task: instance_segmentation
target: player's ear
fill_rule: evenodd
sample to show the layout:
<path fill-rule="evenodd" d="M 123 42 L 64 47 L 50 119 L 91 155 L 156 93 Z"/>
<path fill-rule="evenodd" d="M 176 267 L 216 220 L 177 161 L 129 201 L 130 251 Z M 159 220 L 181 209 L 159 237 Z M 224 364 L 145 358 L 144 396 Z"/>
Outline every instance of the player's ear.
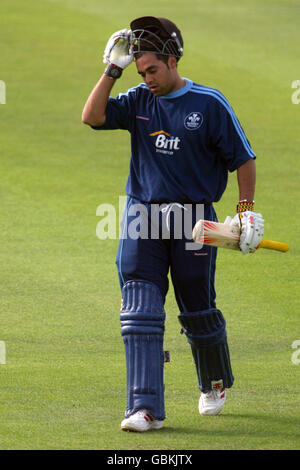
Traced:
<path fill-rule="evenodd" d="M 177 68 L 177 60 L 175 56 L 169 56 L 168 59 L 168 65 L 170 69 L 174 69 Z"/>

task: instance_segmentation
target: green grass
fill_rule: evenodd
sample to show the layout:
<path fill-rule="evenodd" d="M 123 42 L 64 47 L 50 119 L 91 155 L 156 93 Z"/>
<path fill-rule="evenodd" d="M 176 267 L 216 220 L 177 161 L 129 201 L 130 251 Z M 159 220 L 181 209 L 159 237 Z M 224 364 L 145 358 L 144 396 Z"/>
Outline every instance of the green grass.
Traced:
<path fill-rule="evenodd" d="M 118 240 L 100 241 L 96 236 L 96 208 L 103 203 L 118 204 L 119 195 L 123 196 L 129 161 L 129 135 L 120 131 L 98 133 L 81 124 L 81 112 L 87 96 L 103 70 L 102 55 L 107 39 L 114 31 L 127 26 L 132 18 L 144 15 L 170 16 L 170 2 L 153 0 L 150 8 L 146 2 L 82 0 L 0 0 L 0 79 L 5 81 L 7 89 L 6 104 L 0 106 L 1 231 L 0 236 L 0 339 L 6 343 L 7 363 L 0 366 L 0 449 L 299 449 L 300 400 L 299 389 L 300 367 L 292 363 L 292 341 L 299 339 L 299 192 L 299 164 L 298 160 L 300 107 L 291 103 L 291 82 L 300 78 L 297 60 L 300 54 L 298 30 L 300 13 L 299 2 L 279 0 L 242 2 L 214 0 L 172 2 L 172 18 L 181 28 L 185 41 L 185 55 L 179 67 L 180 73 L 200 83 L 218 88 L 227 96 L 236 112 L 257 155 L 257 175 L 256 207 L 265 217 L 265 237 L 288 242 L 292 249 L 286 254 L 260 250 L 253 257 L 220 250 L 216 282 L 219 307 L 226 317 L 235 381 L 223 413 L 216 418 L 200 417 L 196 408 L 199 395 L 194 367 L 186 339 L 179 335 L 178 311 L 171 288 L 166 302 L 167 322 L 165 346 L 171 351 L 171 363 L 165 369 L 167 421 L 161 432 L 142 435 L 122 433 L 119 429 L 125 406 L 125 363 L 119 324 L 120 293 L 114 262 Z M 216 206 L 220 220 L 233 214 L 238 195 L 235 175 L 231 174 L 225 195 Z M 133 65 L 115 86 L 114 94 L 140 82 Z"/>

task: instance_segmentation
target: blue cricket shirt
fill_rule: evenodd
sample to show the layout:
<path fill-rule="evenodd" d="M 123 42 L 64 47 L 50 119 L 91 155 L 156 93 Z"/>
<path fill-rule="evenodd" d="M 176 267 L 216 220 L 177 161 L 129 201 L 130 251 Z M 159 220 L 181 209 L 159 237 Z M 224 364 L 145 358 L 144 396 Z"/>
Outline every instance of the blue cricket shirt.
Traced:
<path fill-rule="evenodd" d="M 185 78 L 186 86 L 165 96 L 155 97 L 145 84 L 141 84 L 114 98 L 110 96 L 106 111 L 106 122 L 102 127 L 92 128 L 101 130 L 110 129 L 125 129 L 131 133 L 131 150 L 130 169 L 126 187 L 126 194 L 145 202 L 212 203 L 220 199 L 227 185 L 228 171 L 232 172 L 248 160 L 256 157 L 234 112 L 226 98 L 218 90 L 197 84 Z"/>

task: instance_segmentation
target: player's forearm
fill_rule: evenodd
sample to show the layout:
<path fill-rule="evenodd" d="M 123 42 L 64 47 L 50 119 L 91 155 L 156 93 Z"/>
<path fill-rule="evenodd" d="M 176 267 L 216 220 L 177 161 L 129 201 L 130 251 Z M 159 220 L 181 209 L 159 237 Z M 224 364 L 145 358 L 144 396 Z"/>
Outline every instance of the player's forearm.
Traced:
<path fill-rule="evenodd" d="M 84 107 L 82 114 L 82 122 L 89 125 L 96 126 L 100 126 L 104 125 L 106 118 L 106 109 L 111 90 L 115 82 L 115 79 L 113 79 L 104 74 L 102 76 L 95 86 L 87 100 Z"/>
<path fill-rule="evenodd" d="M 253 201 L 254 199 L 255 188 L 256 180 L 256 169 L 255 160 L 251 159 L 238 168 L 237 172 L 237 176 L 239 189 L 239 201 L 244 200 Z"/>

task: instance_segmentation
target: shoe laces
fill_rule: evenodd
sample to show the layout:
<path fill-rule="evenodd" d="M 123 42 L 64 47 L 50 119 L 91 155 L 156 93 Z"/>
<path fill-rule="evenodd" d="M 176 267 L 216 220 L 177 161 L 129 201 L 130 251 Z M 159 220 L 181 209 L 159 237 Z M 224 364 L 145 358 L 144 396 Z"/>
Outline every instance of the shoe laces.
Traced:
<path fill-rule="evenodd" d="M 205 398 L 208 399 L 217 399 L 218 397 L 217 392 L 216 390 L 212 390 L 207 393 L 205 393 Z"/>
<path fill-rule="evenodd" d="M 225 392 L 225 389 L 223 388 L 221 389 L 214 389 L 210 391 L 209 392 L 204 394 L 206 399 L 212 399 L 217 400 L 215 399 L 220 399 L 221 397 L 222 392 Z"/>

